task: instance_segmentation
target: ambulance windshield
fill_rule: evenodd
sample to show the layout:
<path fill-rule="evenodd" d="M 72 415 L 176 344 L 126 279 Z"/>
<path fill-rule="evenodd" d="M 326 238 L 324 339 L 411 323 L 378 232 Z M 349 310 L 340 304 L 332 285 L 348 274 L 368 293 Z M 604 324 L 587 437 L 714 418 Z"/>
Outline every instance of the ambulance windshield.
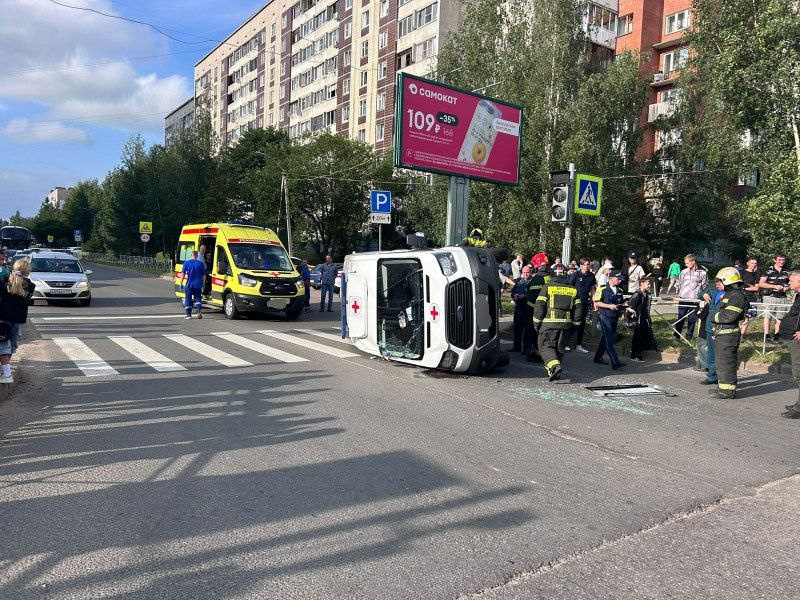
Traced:
<path fill-rule="evenodd" d="M 279 246 L 255 243 L 232 243 L 229 247 L 235 265 L 240 269 L 245 269 L 255 271 L 263 270 L 289 272 L 293 271 L 293 266 L 284 248 Z"/>
<path fill-rule="evenodd" d="M 424 341 L 424 306 L 422 265 L 417 259 L 385 259 L 378 262 L 378 296 L 377 300 L 378 344 L 382 355 L 387 358 L 421 359 L 423 355 Z"/>

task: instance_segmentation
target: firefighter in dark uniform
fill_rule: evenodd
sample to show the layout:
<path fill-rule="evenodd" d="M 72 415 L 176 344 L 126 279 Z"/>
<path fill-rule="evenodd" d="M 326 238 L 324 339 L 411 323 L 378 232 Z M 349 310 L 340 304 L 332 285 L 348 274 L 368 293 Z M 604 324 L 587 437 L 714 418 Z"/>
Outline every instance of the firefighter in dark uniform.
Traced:
<path fill-rule="evenodd" d="M 554 381 L 560 379 L 562 372 L 561 363 L 571 327 L 580 325 L 580 312 L 583 307 L 576 287 L 567 282 L 565 266 L 559 263 L 553 269 L 554 274 L 548 283 L 543 286 L 536 300 L 533 317 L 534 326 L 538 332 L 538 347 L 550 381 Z"/>
<path fill-rule="evenodd" d="M 541 290 L 550 279 L 549 260 L 547 255 L 543 252 L 539 252 L 532 257 L 531 264 L 535 270 L 527 288 L 527 304 L 529 308 L 530 327 L 533 330 L 534 326 L 532 319 L 533 312 L 535 308 L 537 298 L 539 297 Z M 528 354 L 527 359 L 528 362 L 542 363 L 542 359 L 538 347 L 538 335 L 533 331 L 531 350 Z"/>
<path fill-rule="evenodd" d="M 460 246 L 467 247 L 488 247 L 489 245 L 488 241 L 484 237 L 482 230 L 475 227 L 470 233 L 468 237 L 464 238 L 459 244 Z"/>
<path fill-rule="evenodd" d="M 732 267 L 726 267 L 718 271 L 717 278 L 724 285 L 725 293 L 717 306 L 717 311 L 712 318 L 714 326 L 716 367 L 718 379 L 718 389 L 712 391 L 713 396 L 726 399 L 734 398 L 737 385 L 737 374 L 741 331 L 740 322 L 746 318 L 749 307 L 749 303 L 742 288 L 742 279 L 738 270 Z"/>

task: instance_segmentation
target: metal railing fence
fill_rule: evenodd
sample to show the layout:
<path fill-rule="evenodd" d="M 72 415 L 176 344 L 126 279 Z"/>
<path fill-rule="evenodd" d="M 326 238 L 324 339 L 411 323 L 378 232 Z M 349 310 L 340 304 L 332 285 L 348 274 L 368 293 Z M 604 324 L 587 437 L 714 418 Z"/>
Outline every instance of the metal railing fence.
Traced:
<path fill-rule="evenodd" d="M 172 261 L 169 259 L 161 259 L 153 257 L 141 256 L 118 255 L 99 253 L 83 253 L 81 257 L 83 261 L 100 263 L 123 267 L 158 275 L 172 272 Z"/>

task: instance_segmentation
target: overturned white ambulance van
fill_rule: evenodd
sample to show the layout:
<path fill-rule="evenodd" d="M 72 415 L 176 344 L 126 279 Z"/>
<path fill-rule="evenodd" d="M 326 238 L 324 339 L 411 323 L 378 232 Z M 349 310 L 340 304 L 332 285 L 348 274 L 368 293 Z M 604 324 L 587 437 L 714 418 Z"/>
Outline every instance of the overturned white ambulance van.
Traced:
<path fill-rule="evenodd" d="M 490 249 L 469 247 L 447 247 L 439 249 L 418 249 L 352 254 L 345 258 L 342 280 L 342 336 L 352 341 L 358 349 L 370 354 L 417 366 L 448 371 L 478 373 L 508 365 L 509 355 L 499 348 L 500 285 L 497 262 Z"/>

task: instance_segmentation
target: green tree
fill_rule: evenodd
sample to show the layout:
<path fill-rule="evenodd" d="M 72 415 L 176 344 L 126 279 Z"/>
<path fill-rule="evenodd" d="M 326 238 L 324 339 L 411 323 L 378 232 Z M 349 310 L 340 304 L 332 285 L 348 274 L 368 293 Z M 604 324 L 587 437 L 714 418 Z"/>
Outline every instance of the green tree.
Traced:
<path fill-rule="evenodd" d="M 94 212 L 98 205 L 102 190 L 97 180 L 93 179 L 77 183 L 68 194 L 61 212 L 61 219 L 71 230 L 81 230 L 84 240 L 88 242 L 91 238 L 94 225 Z"/>

